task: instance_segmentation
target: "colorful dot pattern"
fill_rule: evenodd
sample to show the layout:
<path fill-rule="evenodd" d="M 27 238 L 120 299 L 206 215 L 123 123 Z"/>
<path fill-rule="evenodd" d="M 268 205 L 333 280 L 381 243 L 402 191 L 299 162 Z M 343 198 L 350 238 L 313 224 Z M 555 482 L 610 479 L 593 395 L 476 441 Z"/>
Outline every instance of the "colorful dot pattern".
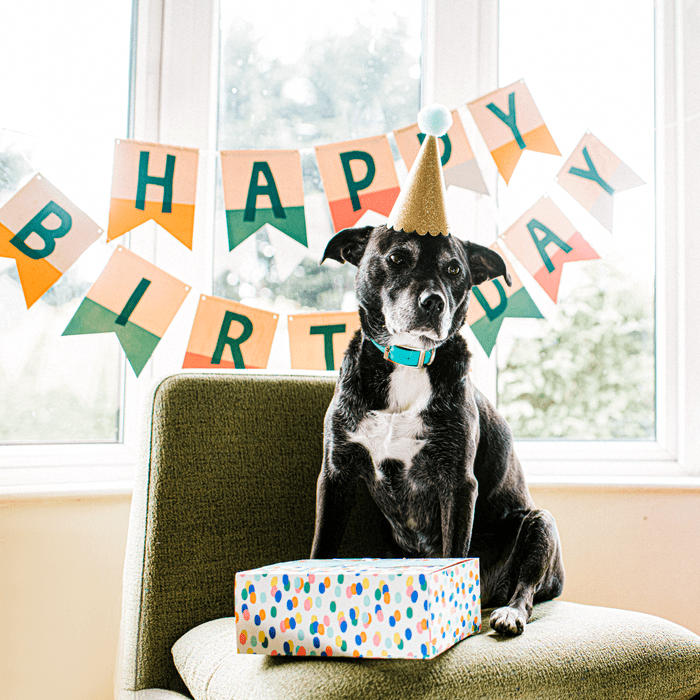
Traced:
<path fill-rule="evenodd" d="M 462 639 L 479 632 L 481 625 L 479 559 L 359 559 L 303 560 L 272 565 L 235 574 L 235 614 L 239 653 L 308 656 L 343 656 L 371 658 L 432 658 Z"/>

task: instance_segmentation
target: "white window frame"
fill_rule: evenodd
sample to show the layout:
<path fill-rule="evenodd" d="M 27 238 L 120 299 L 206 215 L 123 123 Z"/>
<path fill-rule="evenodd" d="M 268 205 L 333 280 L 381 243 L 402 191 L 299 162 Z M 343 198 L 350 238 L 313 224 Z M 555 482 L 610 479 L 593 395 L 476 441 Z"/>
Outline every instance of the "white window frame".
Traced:
<path fill-rule="evenodd" d="M 692 195 L 700 188 L 700 171 L 685 154 L 700 153 L 697 85 L 700 79 L 700 58 L 695 50 L 700 21 L 680 0 L 660 0 L 656 4 L 656 65 L 657 319 L 657 440 L 649 442 L 518 441 L 517 450 L 531 482 L 618 483 L 655 486 L 700 486 L 700 362 L 693 361 L 700 343 L 700 305 L 691 303 L 694 272 L 700 268 L 700 246 L 691 244 L 700 229 L 700 213 Z M 132 237 L 132 248 L 201 291 L 212 289 L 219 53 L 219 0 L 134 0 L 136 48 L 132 72 L 131 138 L 201 149 L 194 252 L 182 251 L 154 231 Z M 180 323 L 184 339 L 163 354 L 156 353 L 138 380 L 127 370 L 123 444 L 113 445 L 8 446 L 0 448 L 0 492 L 129 491 L 152 386 L 175 365 L 166 359 L 183 356 L 196 298 L 191 299 Z M 424 0 L 423 104 L 438 101 L 454 108 L 498 87 L 498 0 Z M 493 398 L 496 384 L 495 360 L 476 362 L 474 377 L 481 390 Z M 488 214 L 475 208 L 475 222 Z"/>

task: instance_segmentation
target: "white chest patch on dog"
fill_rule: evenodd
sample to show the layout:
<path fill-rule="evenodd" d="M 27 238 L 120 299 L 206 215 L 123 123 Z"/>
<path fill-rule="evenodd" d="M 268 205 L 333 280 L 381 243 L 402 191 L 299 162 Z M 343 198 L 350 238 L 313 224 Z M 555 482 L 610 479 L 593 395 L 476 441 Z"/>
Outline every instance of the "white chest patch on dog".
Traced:
<path fill-rule="evenodd" d="M 361 422 L 355 432 L 349 435 L 349 439 L 366 447 L 372 458 L 377 479 L 381 480 L 384 476 L 379 468 L 382 461 L 389 459 L 401 461 L 406 468 L 410 467 L 415 456 L 426 442 L 423 438 L 424 426 L 420 413 L 427 407 L 431 394 L 430 381 L 426 370 L 397 366 L 392 373 L 389 390 L 389 405 L 386 410 L 370 412 Z"/>

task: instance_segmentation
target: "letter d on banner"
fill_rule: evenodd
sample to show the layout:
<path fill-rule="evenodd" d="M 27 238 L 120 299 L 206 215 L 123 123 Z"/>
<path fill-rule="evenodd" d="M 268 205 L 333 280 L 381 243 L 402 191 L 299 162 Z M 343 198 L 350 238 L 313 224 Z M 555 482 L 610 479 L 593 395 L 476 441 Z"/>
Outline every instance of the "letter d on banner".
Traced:
<path fill-rule="evenodd" d="M 263 369 L 267 367 L 271 348 L 278 320 L 277 314 L 250 307 L 225 298 L 201 295 L 183 363 L 183 368 L 254 369 Z"/>

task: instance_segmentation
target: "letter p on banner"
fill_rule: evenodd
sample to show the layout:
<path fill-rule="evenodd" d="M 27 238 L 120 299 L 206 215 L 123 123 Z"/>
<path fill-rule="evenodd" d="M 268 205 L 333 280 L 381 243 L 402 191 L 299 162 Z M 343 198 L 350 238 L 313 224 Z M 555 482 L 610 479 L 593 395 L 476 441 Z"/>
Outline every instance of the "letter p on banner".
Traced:
<path fill-rule="evenodd" d="M 14 258 L 16 264 L 27 307 L 31 307 L 74 263 L 103 232 L 98 225 L 67 198 L 41 174 L 37 174 L 12 197 L 0 210 L 0 257 Z"/>
<path fill-rule="evenodd" d="M 192 246 L 199 153 L 198 149 L 189 149 L 116 138 L 115 145 L 113 175 L 108 228 L 108 240 L 113 240 L 149 220 L 153 220 L 191 250 Z"/>
<path fill-rule="evenodd" d="M 237 369 L 266 369 L 268 362 L 271 348 L 278 320 L 277 314 L 247 306 L 229 299 L 205 295 L 201 294 L 182 368 Z"/>

